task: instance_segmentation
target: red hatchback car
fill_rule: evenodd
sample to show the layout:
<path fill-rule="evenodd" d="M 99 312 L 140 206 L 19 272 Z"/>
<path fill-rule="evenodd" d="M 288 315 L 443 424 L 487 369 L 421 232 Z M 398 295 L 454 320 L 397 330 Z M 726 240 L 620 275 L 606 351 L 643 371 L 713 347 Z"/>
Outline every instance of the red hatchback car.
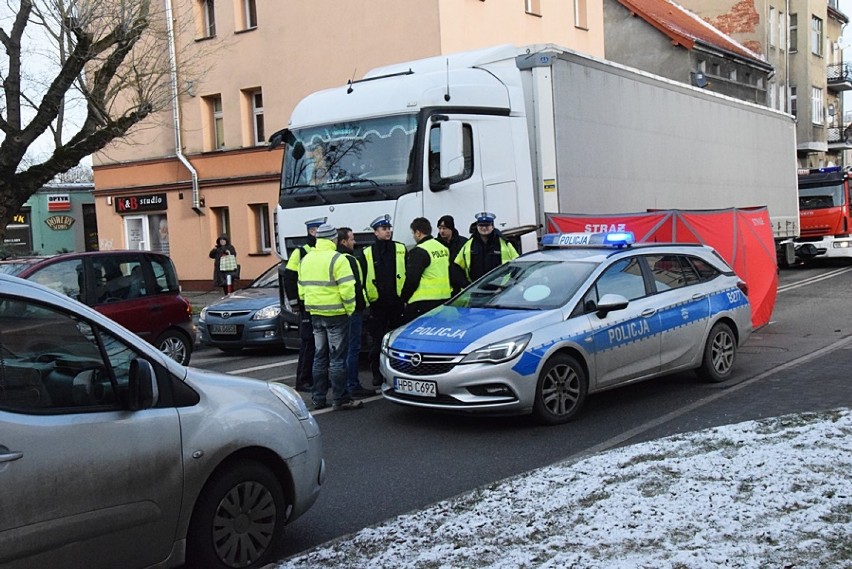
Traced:
<path fill-rule="evenodd" d="M 0 261 L 0 272 L 40 283 L 94 308 L 156 346 L 171 358 L 184 365 L 189 363 L 195 339 L 195 327 L 192 320 L 190 303 L 180 295 L 180 287 L 174 266 L 169 256 L 145 251 L 98 251 L 96 252 L 59 254 L 54 256 L 17 258 Z"/>

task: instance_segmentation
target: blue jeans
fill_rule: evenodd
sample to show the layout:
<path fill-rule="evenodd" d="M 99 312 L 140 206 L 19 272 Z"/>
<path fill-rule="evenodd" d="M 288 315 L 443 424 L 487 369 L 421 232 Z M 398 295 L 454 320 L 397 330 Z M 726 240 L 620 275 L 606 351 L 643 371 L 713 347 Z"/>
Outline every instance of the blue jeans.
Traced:
<path fill-rule="evenodd" d="M 325 405 L 327 392 L 330 382 L 333 395 L 333 404 L 339 404 L 351 399 L 346 384 L 346 360 L 348 352 L 349 338 L 349 316 L 322 316 L 313 314 L 312 318 L 315 346 L 315 353 L 312 370 L 313 380 L 312 400 L 315 406 Z"/>
<path fill-rule="evenodd" d="M 363 311 L 356 311 L 350 316 L 349 339 L 349 346 L 346 366 L 347 384 L 350 394 L 357 389 L 362 388 L 359 377 L 359 359 L 361 343 L 361 335 L 363 319 Z"/>

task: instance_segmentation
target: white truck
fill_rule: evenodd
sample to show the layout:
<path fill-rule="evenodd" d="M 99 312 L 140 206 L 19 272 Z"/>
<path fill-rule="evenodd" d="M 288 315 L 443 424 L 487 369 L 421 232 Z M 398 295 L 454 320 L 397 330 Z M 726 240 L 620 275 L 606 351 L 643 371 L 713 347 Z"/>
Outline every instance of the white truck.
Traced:
<path fill-rule="evenodd" d="M 598 213 L 642 212 L 651 209 L 710 209 L 767 206 L 777 242 L 799 236 L 794 118 L 771 109 L 709 92 L 550 44 L 525 47 L 503 46 L 402 63 L 372 70 L 363 79 L 306 96 L 294 109 L 288 128 L 273 135 L 273 144 L 285 144 L 279 205 L 276 215 L 278 254 L 283 258 L 305 240 L 305 220 L 325 216 L 332 225 L 353 227 L 359 245 L 372 242 L 371 220 L 382 214 L 390 214 L 397 240 L 413 245 L 409 224 L 416 217 L 426 217 L 434 224 L 441 215 L 452 214 L 463 236 L 477 211 L 495 212 L 497 226 L 505 235 L 517 237 L 523 251 L 534 250 L 544 228 L 545 212 Z"/>

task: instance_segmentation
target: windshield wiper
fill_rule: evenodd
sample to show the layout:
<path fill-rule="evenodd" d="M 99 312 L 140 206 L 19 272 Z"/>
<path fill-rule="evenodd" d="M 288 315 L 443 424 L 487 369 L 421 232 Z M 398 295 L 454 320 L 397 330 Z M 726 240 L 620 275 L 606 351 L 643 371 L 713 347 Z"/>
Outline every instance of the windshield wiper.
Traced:
<path fill-rule="evenodd" d="M 318 187 L 310 184 L 296 184 L 298 185 L 288 186 L 282 189 L 285 191 L 290 191 L 291 195 L 293 195 L 296 201 L 304 201 L 308 199 L 314 200 L 312 199 L 318 198 L 326 205 L 331 203 L 323 196 Z M 313 195 L 304 194 L 297 191 L 307 189 L 312 191 Z"/>

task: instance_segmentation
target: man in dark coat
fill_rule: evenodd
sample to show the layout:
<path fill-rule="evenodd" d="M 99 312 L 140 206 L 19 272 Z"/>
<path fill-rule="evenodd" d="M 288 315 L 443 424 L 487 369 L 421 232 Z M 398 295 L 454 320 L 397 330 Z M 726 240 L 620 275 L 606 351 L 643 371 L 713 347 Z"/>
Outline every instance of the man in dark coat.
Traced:
<path fill-rule="evenodd" d="M 437 225 L 438 233 L 437 240 L 449 249 L 450 255 L 450 281 L 452 289 L 452 294 L 455 295 L 465 286 L 466 280 L 463 269 L 454 263 L 455 257 L 465 244 L 467 239 L 459 234 L 455 226 L 454 218 L 450 215 L 445 215 L 438 219 Z"/>

